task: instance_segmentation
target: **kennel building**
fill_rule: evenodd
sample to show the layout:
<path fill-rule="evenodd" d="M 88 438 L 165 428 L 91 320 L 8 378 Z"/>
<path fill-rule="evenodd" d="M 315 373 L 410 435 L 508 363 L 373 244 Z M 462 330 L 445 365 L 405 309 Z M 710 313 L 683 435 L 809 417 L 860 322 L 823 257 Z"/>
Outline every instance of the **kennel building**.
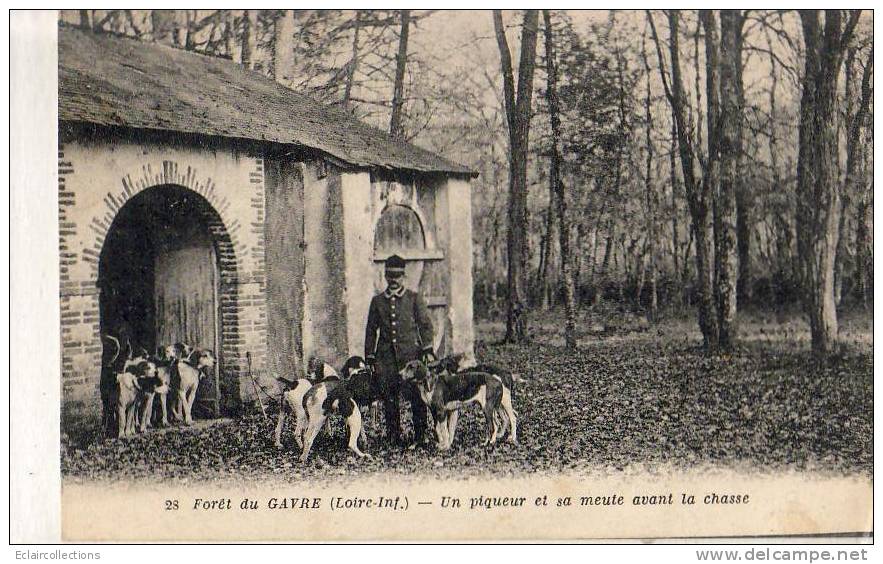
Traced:
<path fill-rule="evenodd" d="M 122 335 L 148 350 L 177 340 L 215 350 L 219 361 L 213 377 L 201 383 L 195 413 L 203 418 L 234 414 L 256 398 L 248 368 L 265 386 L 276 374 L 290 378 L 302 373 L 306 357 L 315 354 L 339 366 L 350 354 L 362 354 L 367 311 L 372 295 L 383 289 L 383 262 L 393 251 L 407 259 L 407 284 L 422 293 L 433 313 L 437 345 L 447 351 L 473 355 L 471 170 L 361 123 L 345 111 L 322 104 L 232 62 L 170 47 L 59 25 L 59 127 L 58 188 L 63 409 L 62 424 L 87 422 L 100 416 L 99 376 L 105 334 Z"/>

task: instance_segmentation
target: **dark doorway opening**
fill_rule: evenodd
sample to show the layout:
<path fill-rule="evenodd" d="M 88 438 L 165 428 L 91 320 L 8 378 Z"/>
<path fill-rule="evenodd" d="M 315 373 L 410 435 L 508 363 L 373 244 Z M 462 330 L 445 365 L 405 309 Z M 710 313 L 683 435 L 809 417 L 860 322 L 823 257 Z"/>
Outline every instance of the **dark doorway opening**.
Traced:
<path fill-rule="evenodd" d="M 200 382 L 193 413 L 198 419 L 220 416 L 220 391 L 218 375 L 222 373 L 220 337 L 218 252 L 210 227 L 217 214 L 206 200 L 197 193 L 179 186 L 165 185 L 145 190 L 130 199 L 119 211 L 106 237 L 99 262 L 100 324 L 102 334 L 114 335 L 124 343 L 128 340 L 135 349 L 141 347 L 151 352 L 160 346 L 181 342 L 213 351 L 219 360 L 213 375 Z"/>

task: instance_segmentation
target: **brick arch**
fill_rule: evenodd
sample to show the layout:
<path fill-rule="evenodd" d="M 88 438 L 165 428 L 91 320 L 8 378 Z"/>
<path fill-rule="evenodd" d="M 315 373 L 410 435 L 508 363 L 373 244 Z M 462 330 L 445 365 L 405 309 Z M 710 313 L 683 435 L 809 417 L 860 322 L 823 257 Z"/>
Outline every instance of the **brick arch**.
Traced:
<path fill-rule="evenodd" d="M 221 410 L 228 413 L 237 409 L 239 400 L 238 378 L 242 363 L 239 339 L 241 324 L 240 313 L 239 284 L 247 276 L 243 262 L 248 247 L 239 238 L 240 220 L 230 217 L 228 200 L 215 192 L 214 184 L 210 178 L 200 181 L 193 168 L 188 166 L 184 174 L 179 174 L 177 164 L 172 161 L 163 161 L 163 174 L 154 175 L 150 165 L 142 167 L 144 174 L 134 182 L 130 174 L 122 177 L 123 190 L 116 192 L 108 192 L 102 199 L 104 203 L 101 217 L 94 216 L 90 224 L 93 234 L 92 245 L 84 250 L 84 258 L 88 254 L 92 264 L 93 283 L 99 285 L 101 261 L 106 239 L 113 229 L 120 212 L 132 201 L 148 191 L 170 188 L 182 189 L 197 195 L 200 203 L 197 208 L 201 221 L 206 228 L 215 250 L 219 278 L 218 283 L 218 338 L 223 369 L 223 373 L 219 373 L 221 392 Z"/>
<path fill-rule="evenodd" d="M 212 178 L 208 177 L 202 178 L 192 166 L 179 166 L 176 161 L 164 160 L 155 168 L 149 163 L 142 165 L 140 173 L 128 173 L 121 177 L 121 189 L 107 192 L 102 198 L 103 206 L 91 219 L 89 226 L 93 234 L 92 246 L 87 245 L 83 251 L 83 259 L 92 264 L 96 282 L 100 254 L 106 237 L 118 212 L 129 200 L 145 190 L 159 186 L 174 185 L 191 190 L 205 199 L 217 215 L 217 229 L 211 227 L 213 237 L 223 231 L 229 240 L 228 248 L 218 249 L 220 260 L 233 262 L 229 265 L 234 271 L 243 272 L 242 261 L 247 252 L 247 247 L 240 239 L 239 234 L 241 227 L 240 221 L 230 215 L 230 201 L 216 191 Z M 219 253 L 224 250 L 224 257 Z"/>

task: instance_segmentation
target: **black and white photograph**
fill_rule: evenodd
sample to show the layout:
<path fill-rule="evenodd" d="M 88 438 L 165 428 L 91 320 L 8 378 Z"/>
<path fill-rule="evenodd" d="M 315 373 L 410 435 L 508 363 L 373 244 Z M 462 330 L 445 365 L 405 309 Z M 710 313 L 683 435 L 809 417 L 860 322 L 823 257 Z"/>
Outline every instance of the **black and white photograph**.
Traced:
<path fill-rule="evenodd" d="M 56 186 L 29 201 L 57 212 L 57 312 L 58 372 L 47 381 L 59 389 L 61 536 L 64 542 L 289 541 L 525 541 L 714 537 L 726 542 L 767 535 L 835 535 L 873 542 L 874 10 L 848 9 L 449 10 L 447 9 L 86 9 L 57 11 L 57 141 Z"/>

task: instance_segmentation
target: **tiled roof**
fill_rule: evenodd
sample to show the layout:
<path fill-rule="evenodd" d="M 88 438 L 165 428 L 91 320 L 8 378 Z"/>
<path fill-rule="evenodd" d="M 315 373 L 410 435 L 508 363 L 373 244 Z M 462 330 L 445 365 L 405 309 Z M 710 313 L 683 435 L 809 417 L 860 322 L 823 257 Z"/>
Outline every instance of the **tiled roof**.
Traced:
<path fill-rule="evenodd" d="M 415 145 L 395 140 L 388 133 L 363 123 L 343 110 L 322 104 L 228 60 L 202 55 L 171 47 L 107 34 L 91 33 L 65 25 L 59 25 L 59 121 L 178 132 L 298 145 L 322 151 L 342 161 L 361 167 L 452 173 L 475 175 L 471 170 Z"/>

